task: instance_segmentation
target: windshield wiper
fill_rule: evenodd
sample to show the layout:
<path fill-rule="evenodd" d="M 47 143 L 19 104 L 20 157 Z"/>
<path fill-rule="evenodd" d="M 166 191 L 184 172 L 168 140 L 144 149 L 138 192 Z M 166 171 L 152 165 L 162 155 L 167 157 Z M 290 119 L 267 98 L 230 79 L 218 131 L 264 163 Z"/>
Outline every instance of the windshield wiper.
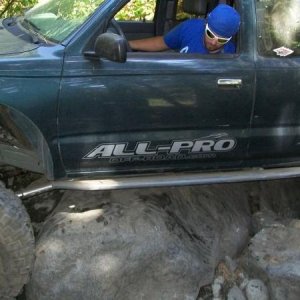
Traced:
<path fill-rule="evenodd" d="M 40 29 L 39 27 L 34 24 L 34 23 L 29 20 L 23 17 L 22 24 L 26 26 L 24 26 L 29 32 L 32 38 L 32 42 L 35 44 L 36 44 L 40 43 L 40 39 L 41 40 L 47 44 L 48 44 L 48 42 L 46 38 L 41 34 L 39 33 Z"/>

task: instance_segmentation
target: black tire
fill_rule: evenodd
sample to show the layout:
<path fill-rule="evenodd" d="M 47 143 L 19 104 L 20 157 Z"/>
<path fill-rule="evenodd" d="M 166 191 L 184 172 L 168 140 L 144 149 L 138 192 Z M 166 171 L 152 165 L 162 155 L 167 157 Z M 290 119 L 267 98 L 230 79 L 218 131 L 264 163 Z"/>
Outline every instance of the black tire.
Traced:
<path fill-rule="evenodd" d="M 11 192 L 1 187 L 0 188 L 0 299 L 11 299 L 19 294 L 22 288 L 28 281 L 33 262 L 34 254 L 34 238 L 30 220 L 25 208 L 20 199 Z"/>

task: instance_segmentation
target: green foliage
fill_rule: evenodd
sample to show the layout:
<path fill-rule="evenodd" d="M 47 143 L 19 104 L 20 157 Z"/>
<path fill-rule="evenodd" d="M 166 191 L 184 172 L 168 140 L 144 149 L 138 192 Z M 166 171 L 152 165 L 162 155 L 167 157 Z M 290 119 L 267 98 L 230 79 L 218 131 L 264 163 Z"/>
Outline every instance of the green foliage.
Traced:
<path fill-rule="evenodd" d="M 74 5 L 71 11 L 71 17 L 75 17 L 77 18 L 84 17 L 88 16 L 91 12 L 95 11 L 95 10 L 99 5 L 98 1 L 89 0 L 83 1 L 78 0 L 74 2 Z M 62 15 L 64 15 L 64 12 L 62 12 Z M 100 2 L 102 2 L 101 0 Z"/>
<path fill-rule="evenodd" d="M 183 7 L 183 0 L 179 0 L 178 3 L 177 10 L 176 19 L 179 20 L 184 20 L 189 18 L 190 16 L 190 14 L 184 12 Z"/>
<path fill-rule="evenodd" d="M 21 14 L 24 10 L 33 6 L 37 1 L 38 0 L 0 0 L 0 17 L 6 17 L 8 16 Z"/>
<path fill-rule="evenodd" d="M 58 11 L 56 12 L 57 16 L 72 20 L 77 19 L 84 19 L 97 9 L 96 8 L 105 0 L 65 0 L 57 3 Z"/>
<path fill-rule="evenodd" d="M 144 21 L 153 20 L 156 0 L 132 0 L 117 14 L 116 19 L 121 20 L 129 20 Z M 91 6 L 94 10 L 98 6 L 101 1 L 87 0 L 76 0 L 74 7 L 73 5 L 74 1 L 61 1 L 61 3 L 57 0 L 57 4 L 62 15 L 77 16 L 75 17 L 86 16 L 91 10 Z M 33 6 L 38 0 L 0 0 L 0 17 L 4 17 L 21 14 L 24 10 L 29 8 Z M 73 6 L 71 7 L 67 7 L 69 2 Z"/>
<path fill-rule="evenodd" d="M 92 11 L 96 9 L 100 2 L 104 1 L 85 0 L 67 1 L 69 0 L 61 1 L 57 0 L 57 6 L 61 15 L 67 15 L 79 17 L 81 16 L 85 16 Z M 3 17 L 20 14 L 25 10 L 33 6 L 33 5 L 39 1 L 37 0 L 0 0 L 0 14 Z"/>
<path fill-rule="evenodd" d="M 155 10 L 155 6 L 156 0 L 132 0 L 114 17 L 118 20 L 125 20 L 144 21 L 148 21 L 153 20 Z"/>

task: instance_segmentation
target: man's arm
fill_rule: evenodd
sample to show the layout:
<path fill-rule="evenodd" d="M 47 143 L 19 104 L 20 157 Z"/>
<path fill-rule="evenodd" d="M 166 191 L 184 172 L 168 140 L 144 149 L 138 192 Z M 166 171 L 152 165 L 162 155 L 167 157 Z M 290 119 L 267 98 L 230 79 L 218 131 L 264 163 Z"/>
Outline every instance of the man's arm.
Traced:
<path fill-rule="evenodd" d="M 143 39 L 129 41 L 129 46 L 130 44 L 131 49 L 135 50 L 144 51 L 154 52 L 159 51 L 163 51 L 169 49 L 169 48 L 164 41 L 164 40 L 163 36 L 157 36 L 155 37 L 154 37 Z"/>

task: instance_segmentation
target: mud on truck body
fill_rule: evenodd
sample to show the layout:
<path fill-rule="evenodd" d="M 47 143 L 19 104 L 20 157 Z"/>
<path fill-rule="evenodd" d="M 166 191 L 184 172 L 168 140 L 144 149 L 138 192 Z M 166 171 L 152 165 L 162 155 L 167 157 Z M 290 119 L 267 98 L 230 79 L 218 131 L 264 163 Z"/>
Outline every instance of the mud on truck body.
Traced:
<path fill-rule="evenodd" d="M 204 0 L 195 1 L 157 0 L 150 18 L 142 20 L 120 20 L 119 13 L 130 10 L 130 0 L 98 0 L 80 15 L 74 14 L 75 1 L 51 0 L 41 2 L 23 15 L 0 20 L 0 160 L 2 168 L 9 166 L 45 175 L 48 180 L 46 184 L 32 186 L 24 190 L 10 191 L 2 187 L 0 195 L 0 293 L 3 298 L 16 296 L 29 277 L 33 261 L 34 239 L 29 217 L 20 199 L 54 189 L 70 189 L 93 190 L 188 185 L 210 183 L 258 180 L 299 176 L 300 148 L 300 5 L 298 0 L 237 0 L 229 2 L 241 13 L 241 26 L 238 34 L 234 37 L 237 47 L 236 53 L 215 55 L 183 54 L 173 51 L 157 52 L 134 52 L 129 49 L 128 40 L 161 35 L 180 22 L 179 16 L 203 18 L 216 5 L 216 1 Z"/>

